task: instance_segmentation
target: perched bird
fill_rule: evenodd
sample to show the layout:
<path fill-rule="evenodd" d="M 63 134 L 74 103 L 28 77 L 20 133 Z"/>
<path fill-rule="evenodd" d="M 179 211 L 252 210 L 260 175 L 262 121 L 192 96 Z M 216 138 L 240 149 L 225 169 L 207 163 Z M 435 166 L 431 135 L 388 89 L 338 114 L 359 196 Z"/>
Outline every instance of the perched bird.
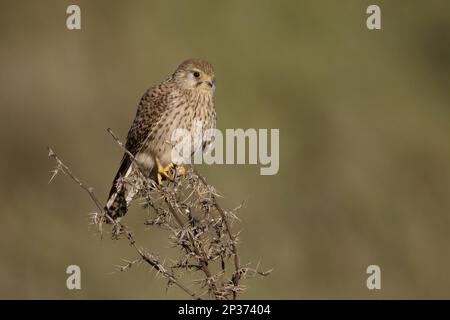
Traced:
<path fill-rule="evenodd" d="M 105 208 L 105 210 L 113 219 L 117 219 L 125 215 L 132 198 L 142 189 L 142 170 L 152 179 L 160 185 L 163 177 L 170 178 L 169 172 L 174 166 L 172 159 L 172 152 L 173 144 L 168 143 L 171 139 L 172 133 L 177 129 L 187 130 L 193 134 L 195 123 L 201 123 L 203 131 L 215 128 L 216 116 L 213 97 L 215 89 L 215 78 L 213 66 L 209 62 L 199 59 L 190 59 L 181 63 L 177 68 L 174 73 L 161 83 L 148 89 L 141 98 L 134 121 L 128 133 L 125 147 L 133 155 L 134 160 L 125 152 L 118 171 L 114 179 Z"/>

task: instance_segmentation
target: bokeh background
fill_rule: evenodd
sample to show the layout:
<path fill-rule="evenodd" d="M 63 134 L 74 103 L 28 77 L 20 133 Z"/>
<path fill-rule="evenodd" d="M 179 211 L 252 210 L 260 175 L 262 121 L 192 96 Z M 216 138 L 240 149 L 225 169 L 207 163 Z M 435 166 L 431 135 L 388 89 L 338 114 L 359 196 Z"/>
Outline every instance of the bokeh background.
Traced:
<path fill-rule="evenodd" d="M 86 215 L 95 209 L 87 195 L 63 175 L 47 185 L 53 164 L 47 157 L 46 146 L 50 145 L 78 176 L 93 186 L 101 199 L 105 199 L 122 154 L 105 129 L 111 127 L 121 138 L 125 137 L 142 93 L 171 73 L 184 58 L 203 57 L 215 64 L 217 77 L 216 104 L 219 128 L 280 128 L 280 170 L 276 176 L 260 176 L 258 165 L 208 165 L 198 169 L 224 194 L 223 204 L 232 208 L 245 199 L 246 206 L 241 212 L 241 260 L 275 270 L 269 278 L 249 280 L 244 299 L 450 298 L 450 3 L 446 1 L 317 1 L 108 1 L 26 1 L 0 0 L 0 137 L 1 141 L 0 174 L 0 298 L 51 299 L 127 298 L 146 299 L 186 298 L 176 287 L 166 291 L 165 284 L 143 265 L 126 273 L 110 274 L 123 258 L 134 258 L 134 252 L 125 242 L 99 238 Z M 164 258 L 168 246 L 163 234 L 143 229 L 143 210 L 135 205 L 125 219 L 133 227 L 140 242 Z M 65 26 L 67 5 L 77 3 L 82 11 L 82 31 L 68 31 Z M 82 291 L 66 290 L 66 266 L 77 263 L 82 269 Z M 382 11 L 382 31 L 368 31 L 365 23 L 368 4 L 379 4 Z M 369 291 L 366 287 L 366 268 L 373 263 L 382 267 L 382 290 Z"/>

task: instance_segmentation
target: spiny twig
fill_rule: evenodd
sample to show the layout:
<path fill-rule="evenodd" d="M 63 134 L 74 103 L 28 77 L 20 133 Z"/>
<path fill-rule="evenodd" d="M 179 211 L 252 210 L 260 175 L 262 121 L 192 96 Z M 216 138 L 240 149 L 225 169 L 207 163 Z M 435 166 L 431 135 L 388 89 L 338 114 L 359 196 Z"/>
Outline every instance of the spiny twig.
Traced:
<path fill-rule="evenodd" d="M 179 249 L 180 259 L 173 260 L 166 268 L 157 258 L 142 247 L 137 245 L 132 233 L 122 224 L 109 216 L 95 195 L 92 189 L 81 182 L 49 147 L 49 156 L 55 160 L 57 165 L 52 174 L 51 180 L 61 171 L 66 174 L 88 193 L 100 212 L 93 214 L 93 221 L 99 229 L 101 234 L 103 220 L 109 223 L 112 227 L 112 238 L 119 239 L 122 234 L 138 254 L 138 258 L 130 261 L 126 260 L 126 264 L 117 268 L 120 272 L 126 270 L 138 263 L 145 262 L 157 271 L 156 275 L 161 275 L 168 280 L 168 287 L 173 284 L 177 286 L 194 299 L 199 299 L 206 294 L 217 299 L 235 299 L 245 288 L 240 281 L 257 275 L 264 276 L 270 274 L 271 270 L 264 272 L 259 270 L 259 264 L 253 269 L 247 266 L 241 267 L 237 246 L 239 233 L 234 234 L 231 228 L 233 220 L 238 219 L 234 212 L 240 207 L 230 211 L 225 211 L 217 201 L 217 195 L 214 188 L 189 164 L 184 176 L 178 176 L 176 168 L 172 178 L 162 185 L 156 184 L 150 177 L 148 173 L 129 151 L 112 130 L 108 129 L 109 133 L 120 147 L 130 158 L 138 173 L 132 177 L 122 179 L 128 183 L 139 183 L 139 195 L 143 201 L 143 207 L 150 209 L 144 225 L 165 229 L 169 232 L 169 240 L 172 247 Z M 195 273 L 202 272 L 201 278 L 193 281 L 198 289 L 193 291 L 180 281 L 185 272 Z M 227 272 L 229 259 L 233 259 L 232 273 Z"/>
<path fill-rule="evenodd" d="M 220 215 L 225 224 L 227 233 L 230 240 L 232 249 L 233 249 L 234 259 L 235 271 L 232 279 L 234 286 L 238 286 L 240 278 L 240 262 L 237 248 L 236 243 L 236 239 L 232 231 L 226 215 L 224 211 L 217 201 L 217 199 L 213 192 L 211 196 L 213 203 Z M 198 174 L 192 166 L 192 169 L 196 175 L 204 185 L 204 186 L 209 187 L 204 177 Z M 233 292 L 233 298 L 236 299 L 236 294 L 237 293 Z"/>
<path fill-rule="evenodd" d="M 105 212 L 103 207 L 97 198 L 93 191 L 93 188 L 89 187 L 74 175 L 68 166 L 64 164 L 53 150 L 48 146 L 48 156 L 52 158 L 56 161 L 57 165 L 55 172 L 52 178 L 61 170 L 65 174 L 68 176 L 84 190 L 88 193 L 90 197 L 97 207 L 100 212 L 101 216 L 106 218 L 109 222 L 113 224 L 118 232 L 123 232 L 126 238 L 142 259 L 143 260 L 169 280 L 169 283 L 174 284 L 194 299 L 199 299 L 196 294 L 195 294 L 179 281 L 164 268 L 162 264 L 150 254 L 147 253 L 140 249 L 135 240 L 131 232 L 122 224 L 113 219 Z"/>
<path fill-rule="evenodd" d="M 129 155 L 132 160 L 138 167 L 142 177 L 143 177 L 145 183 L 150 185 L 154 188 L 159 188 L 145 173 L 145 169 L 138 163 L 133 155 L 128 151 L 124 145 L 120 140 L 110 128 L 106 129 L 121 148 L 125 152 Z M 184 224 L 181 218 L 176 211 L 166 196 L 164 198 L 168 206 L 170 211 L 178 224 L 180 228 L 184 228 Z M 204 272 L 206 277 L 209 278 L 211 277 L 211 273 L 206 262 L 201 259 L 198 260 L 201 266 L 201 270 Z M 199 257 L 202 255 L 199 252 L 191 235 L 189 233 L 189 239 L 191 243 L 194 253 Z M 213 293 L 216 289 L 214 284 L 211 284 L 211 290 Z"/>

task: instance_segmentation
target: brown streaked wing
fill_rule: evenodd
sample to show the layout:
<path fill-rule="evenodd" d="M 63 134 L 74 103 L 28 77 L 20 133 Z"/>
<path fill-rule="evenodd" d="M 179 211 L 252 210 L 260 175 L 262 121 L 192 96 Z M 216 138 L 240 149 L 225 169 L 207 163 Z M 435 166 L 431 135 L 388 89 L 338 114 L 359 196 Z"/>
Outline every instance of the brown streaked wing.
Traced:
<path fill-rule="evenodd" d="M 162 112 L 167 101 L 164 93 L 165 91 L 161 84 L 146 91 L 142 97 L 138 106 L 135 118 L 131 127 L 127 135 L 127 139 L 125 147 L 134 157 L 140 151 L 147 139 L 153 124 L 158 121 L 159 117 Z M 112 187 L 109 194 L 109 198 L 116 190 L 116 183 L 119 178 L 125 175 L 132 162 L 132 158 L 125 152 L 121 161 L 120 166 L 114 179 Z"/>

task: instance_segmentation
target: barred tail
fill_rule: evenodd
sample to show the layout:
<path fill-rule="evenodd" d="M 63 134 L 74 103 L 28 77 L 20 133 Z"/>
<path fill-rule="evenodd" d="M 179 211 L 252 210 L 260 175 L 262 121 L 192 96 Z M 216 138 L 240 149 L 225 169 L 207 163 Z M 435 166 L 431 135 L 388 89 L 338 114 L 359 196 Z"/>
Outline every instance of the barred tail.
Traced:
<path fill-rule="evenodd" d="M 136 194 L 139 192 L 141 184 L 136 180 L 136 170 L 133 164 L 128 161 L 128 157 L 124 155 L 124 158 L 113 182 L 105 207 L 105 211 L 113 220 L 119 219 L 126 214 L 130 203 Z"/>
<path fill-rule="evenodd" d="M 111 218 L 115 220 L 125 215 L 128 209 L 128 204 L 126 200 L 125 188 L 120 188 L 120 191 L 117 191 L 112 194 L 109 198 L 105 207 L 105 211 Z"/>

